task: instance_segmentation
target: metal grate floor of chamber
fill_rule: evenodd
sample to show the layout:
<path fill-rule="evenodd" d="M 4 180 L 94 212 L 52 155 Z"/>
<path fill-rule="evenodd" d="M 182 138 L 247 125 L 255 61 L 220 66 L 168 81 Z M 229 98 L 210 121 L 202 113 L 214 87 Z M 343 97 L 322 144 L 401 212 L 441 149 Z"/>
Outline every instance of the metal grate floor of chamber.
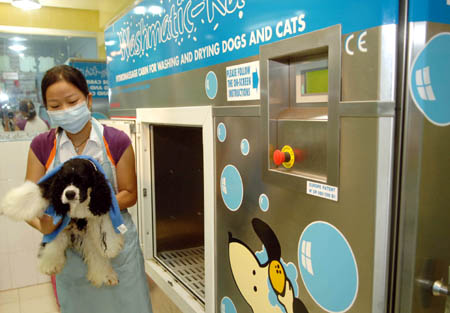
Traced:
<path fill-rule="evenodd" d="M 186 249 L 166 251 L 158 253 L 160 259 L 177 277 L 180 280 L 198 297 L 204 302 L 205 296 L 205 286 L 204 281 L 205 277 L 204 268 L 204 246 Z"/>

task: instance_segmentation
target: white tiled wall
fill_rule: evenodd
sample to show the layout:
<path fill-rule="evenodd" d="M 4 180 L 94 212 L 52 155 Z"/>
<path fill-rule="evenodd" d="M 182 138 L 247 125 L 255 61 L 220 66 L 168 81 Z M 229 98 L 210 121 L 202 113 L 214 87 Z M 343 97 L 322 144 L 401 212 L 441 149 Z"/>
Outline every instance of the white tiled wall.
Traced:
<path fill-rule="evenodd" d="M 22 287 L 50 281 L 50 277 L 39 273 L 37 269 L 37 253 L 42 236 L 39 232 L 34 229 L 24 222 L 15 222 L 10 220 L 3 216 L 0 216 L 0 290 L 3 290 Z M 8 190 L 23 183 L 25 175 L 27 158 L 30 141 L 16 141 L 14 142 L 0 142 L 0 198 L 2 198 Z"/>

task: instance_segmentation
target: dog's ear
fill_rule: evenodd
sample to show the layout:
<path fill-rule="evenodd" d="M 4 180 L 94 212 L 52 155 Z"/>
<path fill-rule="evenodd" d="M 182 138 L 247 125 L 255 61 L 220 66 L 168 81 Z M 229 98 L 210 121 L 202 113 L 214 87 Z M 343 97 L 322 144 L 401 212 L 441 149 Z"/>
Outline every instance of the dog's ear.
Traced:
<path fill-rule="evenodd" d="M 40 188 L 43 198 L 48 199 L 46 200 L 51 200 L 51 185 L 52 185 L 56 175 L 55 175 L 51 177 L 50 177 L 44 181 L 39 183 L 38 185 Z"/>
<path fill-rule="evenodd" d="M 43 183 L 45 184 L 40 187 L 44 189 L 44 197 L 49 199 L 54 208 L 55 212 L 59 215 L 66 215 L 70 210 L 70 205 L 66 203 L 66 204 L 62 203 L 62 195 L 67 185 L 67 183 L 64 179 L 60 171 Z"/>
<path fill-rule="evenodd" d="M 275 234 L 271 228 L 264 222 L 258 218 L 254 218 L 252 221 L 253 228 L 265 247 L 267 252 L 269 261 L 275 260 L 279 260 L 281 256 L 281 248 L 278 240 Z"/>
<path fill-rule="evenodd" d="M 89 206 L 91 213 L 98 216 L 105 214 L 109 212 L 112 202 L 111 195 L 111 191 L 106 179 L 102 173 L 96 170 L 94 176 L 94 181 L 92 185 L 92 190 L 90 194 L 90 202 Z"/>

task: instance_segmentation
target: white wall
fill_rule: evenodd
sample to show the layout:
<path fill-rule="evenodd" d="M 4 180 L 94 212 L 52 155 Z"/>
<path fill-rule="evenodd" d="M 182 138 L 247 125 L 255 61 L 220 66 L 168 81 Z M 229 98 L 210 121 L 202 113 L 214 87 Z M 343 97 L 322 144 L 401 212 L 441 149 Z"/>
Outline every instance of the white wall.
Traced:
<path fill-rule="evenodd" d="M 24 222 L 14 222 L 0 215 L 0 290 L 4 290 L 42 283 L 50 281 L 50 276 L 44 275 L 39 272 L 37 268 L 37 254 L 42 235 L 36 230 Z M 27 157 L 30 141 L 14 141 L 12 142 L 0 142 L 0 198 L 2 198 L 8 190 L 23 183 L 25 176 Z"/>

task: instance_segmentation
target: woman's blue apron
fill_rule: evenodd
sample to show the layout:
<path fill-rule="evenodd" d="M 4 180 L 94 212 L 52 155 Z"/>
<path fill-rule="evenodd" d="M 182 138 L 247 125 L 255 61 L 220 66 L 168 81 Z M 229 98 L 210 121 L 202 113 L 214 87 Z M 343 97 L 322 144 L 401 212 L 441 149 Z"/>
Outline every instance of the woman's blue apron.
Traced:
<path fill-rule="evenodd" d="M 140 247 L 136 228 L 127 210 L 122 210 L 121 213 L 125 224 L 128 230 L 124 235 L 125 242 L 123 250 L 117 257 L 110 261 L 119 278 L 119 284 L 115 286 L 104 286 L 100 288 L 95 287 L 86 279 L 87 271 L 86 265 L 79 254 L 70 248 L 66 250 L 67 261 L 62 271 L 56 275 L 56 284 L 58 297 L 62 313 L 151 313 L 152 311 L 147 280 L 145 275 L 144 260 Z M 102 145 L 103 155 L 103 160 L 101 164 L 109 180 L 117 191 L 117 182 L 113 166 L 108 158 L 101 131 L 93 120 L 92 126 Z M 61 135 L 57 135 L 56 152 L 53 167 L 57 166 L 61 163 L 60 156 L 60 139 Z"/>

